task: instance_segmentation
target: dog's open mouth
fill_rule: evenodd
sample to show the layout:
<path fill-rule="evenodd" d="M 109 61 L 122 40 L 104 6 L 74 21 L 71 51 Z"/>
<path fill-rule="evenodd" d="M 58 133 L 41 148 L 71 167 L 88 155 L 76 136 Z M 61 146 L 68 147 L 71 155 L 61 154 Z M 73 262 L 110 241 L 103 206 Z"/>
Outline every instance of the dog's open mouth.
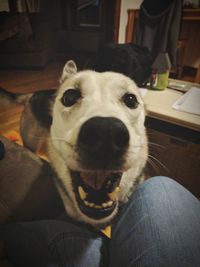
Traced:
<path fill-rule="evenodd" d="M 94 172 L 83 172 L 71 171 L 72 180 L 77 202 L 80 209 L 85 215 L 94 219 L 99 219 L 104 218 L 110 215 L 115 210 L 118 201 L 119 185 L 123 173 L 118 172 L 100 171 Z"/>

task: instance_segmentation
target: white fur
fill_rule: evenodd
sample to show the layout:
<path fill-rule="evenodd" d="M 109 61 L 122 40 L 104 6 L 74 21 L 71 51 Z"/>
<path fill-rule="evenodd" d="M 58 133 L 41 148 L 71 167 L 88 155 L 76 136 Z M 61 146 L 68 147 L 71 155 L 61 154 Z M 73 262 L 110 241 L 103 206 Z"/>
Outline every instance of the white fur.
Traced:
<path fill-rule="evenodd" d="M 98 73 L 90 70 L 78 72 L 76 73 L 75 63 L 70 62 L 65 65 L 61 80 L 61 85 L 58 91 L 53 110 L 53 121 L 51 129 L 51 136 L 49 144 L 49 152 L 52 163 L 64 185 L 67 192 L 68 192 L 69 198 L 64 194 L 58 183 L 58 188 L 64 203 L 66 210 L 73 218 L 95 225 L 109 222 L 117 212 L 117 208 L 110 216 L 100 220 L 95 220 L 88 217 L 81 212 L 77 205 L 72 186 L 71 178 L 69 172 L 69 168 L 78 171 L 82 171 L 79 161 L 79 156 L 74 148 L 76 144 L 80 129 L 83 123 L 89 119 L 96 116 L 107 117 L 114 117 L 120 119 L 126 126 L 129 132 L 130 137 L 129 146 L 125 162 L 122 170 L 123 174 L 120 184 L 120 189 L 119 202 L 125 202 L 132 191 L 135 180 L 141 172 L 145 165 L 147 158 L 147 139 L 144 124 L 145 116 L 144 105 L 137 87 L 133 81 L 122 74 L 111 72 Z M 64 107 L 60 100 L 63 94 L 66 90 L 72 88 L 80 88 L 83 97 L 72 107 Z M 131 93 L 135 94 L 139 102 L 137 109 L 131 109 L 126 106 L 122 100 L 124 93 Z"/>

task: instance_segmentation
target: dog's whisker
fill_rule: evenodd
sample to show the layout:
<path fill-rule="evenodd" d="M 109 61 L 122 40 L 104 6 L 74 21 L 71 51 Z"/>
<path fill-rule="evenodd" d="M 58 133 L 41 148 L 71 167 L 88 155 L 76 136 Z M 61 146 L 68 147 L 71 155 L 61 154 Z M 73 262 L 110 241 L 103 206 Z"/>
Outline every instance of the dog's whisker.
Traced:
<path fill-rule="evenodd" d="M 153 147 L 157 147 L 160 148 L 165 149 L 165 146 L 152 142 L 148 141 L 150 142 L 148 142 L 149 146 Z"/>
<path fill-rule="evenodd" d="M 156 173 L 156 175 L 159 175 L 160 171 L 159 167 L 155 164 L 157 163 L 153 163 L 155 162 L 149 158 L 148 157 L 147 161 Z"/>
<path fill-rule="evenodd" d="M 30 134 L 28 134 L 28 136 L 39 140 L 42 139 L 40 140 L 44 139 L 48 139 L 51 140 L 49 139 L 55 140 L 62 141 L 66 143 L 68 145 L 74 148 L 75 150 L 76 148 L 76 146 L 71 144 L 68 142 L 67 142 L 65 138 L 62 138 L 51 136 L 46 137 L 48 136 L 43 137 L 45 136 L 38 136 Z"/>
<path fill-rule="evenodd" d="M 54 140 L 58 141 L 62 141 L 63 142 L 74 149 L 75 151 L 76 149 L 76 145 L 70 144 L 72 143 L 67 142 L 65 138 L 61 138 L 53 136 L 52 136 L 48 138 Z"/>
<path fill-rule="evenodd" d="M 148 153 L 148 158 L 149 158 L 155 161 L 156 162 L 164 169 L 168 172 L 169 171 L 167 167 L 159 160 L 155 157 L 149 154 Z"/>
<path fill-rule="evenodd" d="M 55 140 L 62 141 L 66 142 L 66 139 L 65 138 L 53 137 L 55 136 L 51 137 L 53 136 L 49 137 L 49 139 Z"/>
<path fill-rule="evenodd" d="M 144 148 L 145 146 L 145 144 L 141 144 L 143 145 L 134 145 L 130 146 L 133 147 L 127 151 L 130 153 L 133 153 L 133 155 L 136 151 L 132 149 L 137 148 Z"/>
<path fill-rule="evenodd" d="M 136 146 L 134 146 L 132 145 L 133 148 L 139 148 L 144 147 L 144 145 Z M 131 151 L 131 150 L 130 149 L 130 151 Z"/>

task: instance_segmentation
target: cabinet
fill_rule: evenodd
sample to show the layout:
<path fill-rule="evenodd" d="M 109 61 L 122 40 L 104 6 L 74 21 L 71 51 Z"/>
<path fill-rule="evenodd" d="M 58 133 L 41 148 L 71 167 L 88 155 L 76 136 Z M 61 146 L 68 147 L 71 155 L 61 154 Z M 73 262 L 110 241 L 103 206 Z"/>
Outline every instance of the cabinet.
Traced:
<path fill-rule="evenodd" d="M 164 122 L 160 120 L 148 117 L 146 122 L 147 126 L 147 130 L 149 139 L 149 155 L 150 162 L 147 167 L 147 173 L 149 176 L 162 175 L 170 177 L 177 181 L 189 190 L 200 199 L 200 133 L 196 131 L 169 123 Z"/>

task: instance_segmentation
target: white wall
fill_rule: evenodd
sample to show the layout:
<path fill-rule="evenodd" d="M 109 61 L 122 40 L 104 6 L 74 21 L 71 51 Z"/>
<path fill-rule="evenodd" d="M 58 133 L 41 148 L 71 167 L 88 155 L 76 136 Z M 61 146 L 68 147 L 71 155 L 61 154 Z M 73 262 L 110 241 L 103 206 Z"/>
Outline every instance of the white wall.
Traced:
<path fill-rule="evenodd" d="M 119 34 L 118 42 L 120 43 L 124 43 L 125 41 L 125 37 L 127 22 L 128 18 L 127 11 L 129 9 L 139 9 L 140 5 L 141 4 L 143 0 L 121 0 L 121 6 L 120 17 Z"/>

